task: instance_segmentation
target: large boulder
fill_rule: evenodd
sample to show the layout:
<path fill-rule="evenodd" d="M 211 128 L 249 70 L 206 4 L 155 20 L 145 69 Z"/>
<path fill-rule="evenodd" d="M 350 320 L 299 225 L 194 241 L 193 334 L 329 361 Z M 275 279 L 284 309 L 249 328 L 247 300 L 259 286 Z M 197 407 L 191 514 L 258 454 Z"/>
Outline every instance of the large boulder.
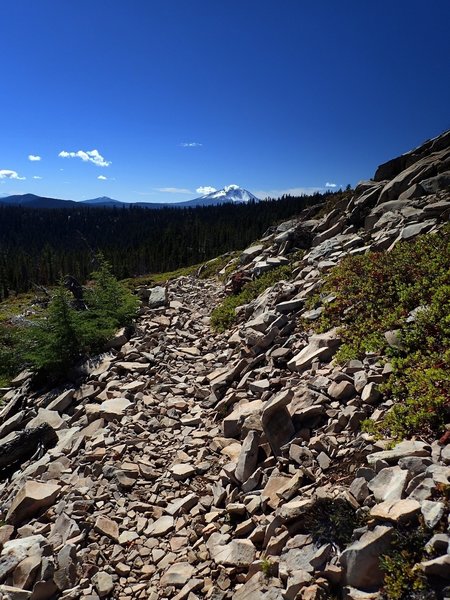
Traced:
<path fill-rule="evenodd" d="M 5 518 L 6 523 L 16 525 L 33 516 L 41 511 L 53 505 L 60 492 L 60 486 L 50 483 L 42 483 L 34 481 L 27 481 L 16 495 Z"/>
<path fill-rule="evenodd" d="M 393 527 L 383 526 L 379 525 L 372 531 L 368 531 L 361 536 L 361 538 L 346 548 L 340 557 L 340 561 L 345 571 L 345 578 L 348 585 L 363 590 L 371 591 L 372 589 L 380 587 L 383 583 L 383 573 L 380 568 L 379 561 L 380 556 L 386 552 L 389 548 L 393 531 Z"/>
<path fill-rule="evenodd" d="M 267 401 L 263 408 L 261 419 L 264 432 L 271 447 L 274 454 L 277 456 L 281 453 L 281 447 L 290 441 L 295 433 L 295 429 L 289 412 L 287 407 L 293 396 L 292 390 L 284 390 Z"/>

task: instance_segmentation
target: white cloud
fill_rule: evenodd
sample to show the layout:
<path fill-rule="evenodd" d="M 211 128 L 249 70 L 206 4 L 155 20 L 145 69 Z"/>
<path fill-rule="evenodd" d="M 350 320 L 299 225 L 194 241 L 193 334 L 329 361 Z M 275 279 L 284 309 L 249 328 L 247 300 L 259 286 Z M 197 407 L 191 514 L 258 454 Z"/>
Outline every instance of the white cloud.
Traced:
<path fill-rule="evenodd" d="M 217 191 L 217 189 L 211 186 L 201 186 L 196 189 L 196 192 L 202 195 L 206 195 Z"/>
<path fill-rule="evenodd" d="M 41 180 L 43 178 L 40 176 L 33 176 L 33 179 L 37 180 Z"/>
<path fill-rule="evenodd" d="M 97 179 L 102 180 L 107 180 L 107 177 L 103 175 L 99 175 L 97 178 Z"/>
<path fill-rule="evenodd" d="M 298 196 L 305 195 L 310 195 L 315 193 L 324 191 L 324 187 L 292 187 L 294 188 L 281 189 L 259 190 L 255 191 L 251 190 L 253 194 L 257 197 L 262 199 L 267 197 L 274 198 L 278 198 L 284 195 Z"/>
<path fill-rule="evenodd" d="M 84 151 L 80 150 L 76 152 L 61 151 L 57 156 L 64 158 L 74 158 L 78 157 L 84 162 L 90 162 L 98 166 L 102 167 L 106 167 L 110 165 L 112 161 L 107 161 L 99 152 L 95 149 L 90 151 Z"/>
<path fill-rule="evenodd" d="M 200 147 L 204 144 L 196 142 L 195 142 L 186 142 L 178 144 L 181 147 L 187 148 L 196 147 Z"/>
<path fill-rule="evenodd" d="M 332 188 L 336 188 L 338 184 L 330 182 L 326 182 L 325 187 Z"/>
<path fill-rule="evenodd" d="M 186 188 L 166 187 L 162 188 L 155 188 L 156 191 L 165 193 L 186 194 L 192 194 L 192 191 Z"/>
<path fill-rule="evenodd" d="M 19 176 L 17 172 L 12 170 L 2 169 L 4 170 L 0 170 L 0 179 L 9 179 L 20 180 L 24 180 L 27 178 Z"/>
<path fill-rule="evenodd" d="M 28 157 L 29 160 L 33 162 L 36 161 L 41 161 L 41 157 L 37 155 L 35 155 L 29 154 Z"/>

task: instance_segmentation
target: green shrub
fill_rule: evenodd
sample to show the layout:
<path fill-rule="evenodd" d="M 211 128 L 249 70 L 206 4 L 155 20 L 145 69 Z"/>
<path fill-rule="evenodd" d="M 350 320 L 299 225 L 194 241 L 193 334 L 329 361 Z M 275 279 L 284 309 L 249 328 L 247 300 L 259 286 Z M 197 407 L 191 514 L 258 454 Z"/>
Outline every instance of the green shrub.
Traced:
<path fill-rule="evenodd" d="M 380 252 L 348 257 L 328 273 L 322 292 L 324 296 L 332 294 L 336 297 L 332 302 L 324 304 L 324 311 L 317 328 L 322 331 L 338 325 L 343 343 L 336 356 L 336 362 L 344 362 L 353 358 L 363 358 L 366 352 L 386 353 L 393 363 L 393 374 L 382 391 L 396 402 L 381 422 L 375 424 L 369 420 L 364 423 L 364 428 L 374 433 L 399 439 L 417 434 L 433 437 L 442 432 L 450 397 L 450 229 L 448 226 L 438 233 L 421 236 L 410 242 L 399 243 L 390 253 Z M 389 348 L 383 333 L 391 329 L 400 329 L 401 349 Z M 418 309 L 413 320 L 407 318 L 413 310 Z M 317 296 L 310 304 L 317 303 Z"/>
<path fill-rule="evenodd" d="M 236 320 L 236 308 L 250 302 L 259 296 L 265 290 L 281 280 L 288 279 L 292 276 L 292 270 L 290 266 L 286 265 L 274 269 L 263 274 L 258 278 L 247 283 L 239 294 L 232 296 L 227 296 L 213 311 L 211 315 L 211 325 L 214 330 L 218 332 L 223 332 L 230 328 Z"/>
<path fill-rule="evenodd" d="M 270 558 L 265 555 L 263 555 L 261 559 L 261 564 L 260 568 L 266 579 L 270 579 L 270 578 L 273 574 L 274 566 Z"/>
<path fill-rule="evenodd" d="M 23 332 L 29 346 L 25 353 L 24 358 L 38 372 L 44 371 L 56 377 L 60 376 L 64 370 L 80 356 L 82 345 L 80 327 L 81 323 L 80 314 L 71 307 L 69 295 L 62 283 L 58 287 L 48 307 L 45 318 L 39 320 Z"/>
<path fill-rule="evenodd" d="M 23 332 L 27 348 L 23 356 L 25 361 L 39 374 L 53 380 L 57 379 L 64 375 L 69 367 L 82 357 L 102 350 L 107 340 L 111 338 L 118 327 L 130 324 L 138 306 L 138 300 L 119 283 L 112 274 L 108 263 L 99 255 L 99 269 L 92 274 L 93 283 L 86 293 L 87 310 L 75 310 L 72 305 L 70 296 L 61 281 L 54 295 L 43 318 L 37 320 Z"/>
<path fill-rule="evenodd" d="M 327 498 L 319 498 L 308 512 L 303 517 L 306 532 L 312 535 L 314 541 L 318 544 L 332 543 L 341 548 L 347 545 L 351 540 L 354 529 L 359 527 L 365 524 L 363 518 L 359 516 L 351 505 L 344 498 L 338 498 L 334 500 Z"/>
<path fill-rule="evenodd" d="M 0 387 L 7 386 L 9 382 L 21 369 L 23 365 L 18 349 L 20 339 L 18 334 L 17 327 L 15 327 L 5 323 L 0 323 Z"/>
<path fill-rule="evenodd" d="M 86 303 L 88 307 L 87 313 L 93 315 L 105 326 L 115 328 L 121 326 L 130 324 L 135 315 L 139 303 L 138 299 L 129 292 L 114 276 L 111 271 L 111 267 L 100 253 L 97 257 L 99 265 L 98 269 L 91 274 L 93 284 L 86 292 Z"/>
<path fill-rule="evenodd" d="M 421 561 L 429 558 L 424 549 L 429 536 L 423 528 L 404 528 L 395 531 L 389 552 L 380 557 L 380 566 L 384 574 L 383 599 L 388 600 L 436 600 L 436 595 L 430 587 L 426 577 L 418 565 Z"/>

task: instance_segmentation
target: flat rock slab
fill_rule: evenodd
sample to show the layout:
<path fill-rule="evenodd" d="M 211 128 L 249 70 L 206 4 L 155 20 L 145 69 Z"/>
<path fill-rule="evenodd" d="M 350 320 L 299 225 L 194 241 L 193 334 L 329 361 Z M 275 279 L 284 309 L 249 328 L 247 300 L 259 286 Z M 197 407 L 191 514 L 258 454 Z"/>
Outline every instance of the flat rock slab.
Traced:
<path fill-rule="evenodd" d="M 170 586 L 181 587 L 185 585 L 187 581 L 191 579 L 195 571 L 195 568 L 187 562 L 179 562 L 181 563 L 176 563 L 170 566 L 161 578 L 160 583 L 161 587 Z"/>
<path fill-rule="evenodd" d="M 10 524 L 16 525 L 28 518 L 33 516 L 40 511 L 53 505 L 60 491 L 60 487 L 55 484 L 45 483 L 41 483 L 34 481 L 27 481 L 17 494 L 14 499 L 4 521 Z"/>
<path fill-rule="evenodd" d="M 186 463 L 181 463 L 175 465 L 170 468 L 170 471 L 174 479 L 178 481 L 184 480 L 189 478 L 196 474 L 196 469 L 193 465 Z"/>
<path fill-rule="evenodd" d="M 369 465 L 372 465 L 379 461 L 385 461 L 391 464 L 398 462 L 402 458 L 414 456 L 429 456 L 431 452 L 431 449 L 429 445 L 425 443 L 417 441 L 403 441 L 398 444 L 391 450 L 382 451 L 371 454 L 367 456 L 367 461 Z"/>
<path fill-rule="evenodd" d="M 237 567 L 247 567 L 255 560 L 256 554 L 256 550 L 253 544 L 250 540 L 243 540 L 237 539 L 227 543 L 225 541 L 226 537 L 218 533 L 214 533 L 210 537 L 207 544 L 212 560 L 218 565 L 225 565 Z"/>
<path fill-rule="evenodd" d="M 383 501 L 391 501 L 400 500 L 405 489 L 408 478 L 408 471 L 404 470 L 397 466 L 393 467 L 387 467 L 381 470 L 368 484 L 369 489 L 373 492 L 375 498 L 378 502 Z"/>
<path fill-rule="evenodd" d="M 117 523 L 107 517 L 101 515 L 97 519 L 95 523 L 94 529 L 99 533 L 108 537 L 117 542 L 118 542 L 119 538 L 119 527 Z"/>
<path fill-rule="evenodd" d="M 386 526 L 377 526 L 373 531 L 369 531 L 362 535 L 361 538 L 346 548 L 341 555 L 340 560 L 341 564 L 344 568 L 345 572 L 346 583 L 351 586 L 364 591 L 369 591 L 382 585 L 384 579 L 384 575 L 380 568 L 379 561 L 380 555 L 385 553 L 389 549 L 393 528 Z"/>
<path fill-rule="evenodd" d="M 376 505 L 370 510 L 370 515 L 375 518 L 396 522 L 399 522 L 407 519 L 419 513 L 421 507 L 419 501 L 412 499 L 400 500 L 386 501 Z"/>
<path fill-rule="evenodd" d="M 150 528 L 150 535 L 155 536 L 162 536 L 166 534 L 173 529 L 174 525 L 174 518 L 171 516 L 162 516 L 153 523 Z"/>
<path fill-rule="evenodd" d="M 0 597 L 5 598 L 9 600 L 27 600 L 31 598 L 31 594 L 32 592 L 15 587 L 7 585 L 0 585 Z"/>
<path fill-rule="evenodd" d="M 121 420 L 132 403 L 128 399 L 124 398 L 116 398 L 103 402 L 100 406 L 99 411 L 101 417 L 109 421 L 117 419 Z"/>

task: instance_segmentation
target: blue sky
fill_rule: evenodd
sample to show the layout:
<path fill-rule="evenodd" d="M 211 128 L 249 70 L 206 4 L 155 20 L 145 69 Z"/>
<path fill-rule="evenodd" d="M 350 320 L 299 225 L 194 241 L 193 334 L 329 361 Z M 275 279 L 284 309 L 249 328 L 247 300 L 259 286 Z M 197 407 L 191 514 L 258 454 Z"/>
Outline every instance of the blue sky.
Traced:
<path fill-rule="evenodd" d="M 261 196 L 358 182 L 372 176 L 377 165 L 450 128 L 450 2 L 446 0 L 340 0 L 125 0 L 3 0 L 0 27 L 1 68 L 0 77 L 0 194 L 27 193 L 79 200 L 105 195 L 125 201 L 182 201 L 199 196 L 201 191 L 235 183 Z"/>

